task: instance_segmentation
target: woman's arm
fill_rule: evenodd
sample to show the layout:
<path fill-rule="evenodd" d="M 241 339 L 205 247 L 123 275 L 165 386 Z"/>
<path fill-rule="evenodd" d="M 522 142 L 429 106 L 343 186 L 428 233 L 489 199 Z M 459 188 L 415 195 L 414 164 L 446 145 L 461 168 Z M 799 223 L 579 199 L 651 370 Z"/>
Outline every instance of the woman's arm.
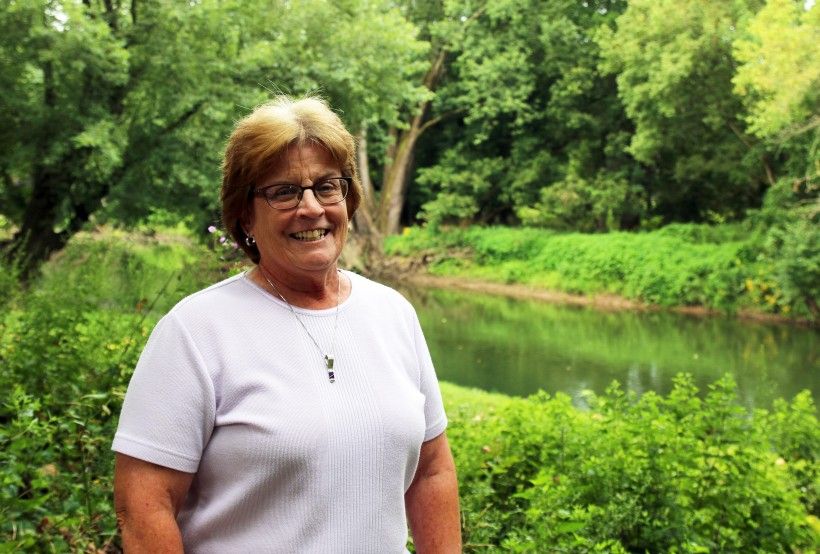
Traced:
<path fill-rule="evenodd" d="M 422 444 L 419 463 L 413 482 L 405 494 L 406 509 L 416 551 L 420 554 L 433 553 L 440 554 L 461 553 L 461 536 L 458 493 L 455 465 L 445 433 Z"/>
<path fill-rule="evenodd" d="M 176 516 L 184 500 L 194 475 L 168 468 L 118 453 L 116 457 L 114 481 L 114 504 L 123 544 L 123 549 L 126 554 L 154 553 L 184 553 L 180 532 L 176 520 Z"/>

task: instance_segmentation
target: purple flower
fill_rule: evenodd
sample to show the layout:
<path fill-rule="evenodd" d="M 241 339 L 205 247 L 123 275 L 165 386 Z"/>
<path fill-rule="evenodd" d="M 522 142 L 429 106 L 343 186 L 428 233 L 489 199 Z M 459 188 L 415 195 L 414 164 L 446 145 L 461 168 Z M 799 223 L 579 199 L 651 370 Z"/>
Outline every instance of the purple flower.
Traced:
<path fill-rule="evenodd" d="M 212 225 L 207 228 L 208 232 L 212 234 L 216 232 L 217 230 L 217 228 L 213 225 Z"/>
<path fill-rule="evenodd" d="M 226 237 L 222 236 L 220 236 L 219 241 L 221 243 L 225 243 L 226 241 Z"/>

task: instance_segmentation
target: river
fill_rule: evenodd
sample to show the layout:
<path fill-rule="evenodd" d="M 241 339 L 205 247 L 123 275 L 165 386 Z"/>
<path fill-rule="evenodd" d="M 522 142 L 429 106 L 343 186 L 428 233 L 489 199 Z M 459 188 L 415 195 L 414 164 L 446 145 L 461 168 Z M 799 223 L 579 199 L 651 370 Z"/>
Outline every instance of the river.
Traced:
<path fill-rule="evenodd" d="M 740 401 L 749 408 L 768 407 L 776 397 L 790 398 L 803 389 L 809 389 L 817 401 L 820 388 L 817 330 L 788 325 L 762 324 L 725 317 L 698 317 L 665 312 L 602 311 L 593 308 L 558 305 L 444 289 L 402 289 L 416 308 L 440 378 L 461 385 L 514 395 L 527 395 L 542 389 L 552 394 L 563 391 L 583 406 L 584 391 L 603 392 L 615 379 L 626 389 L 641 394 L 651 390 L 665 395 L 671 389 L 676 373 L 688 372 L 702 391 L 727 372 L 737 381 Z"/>

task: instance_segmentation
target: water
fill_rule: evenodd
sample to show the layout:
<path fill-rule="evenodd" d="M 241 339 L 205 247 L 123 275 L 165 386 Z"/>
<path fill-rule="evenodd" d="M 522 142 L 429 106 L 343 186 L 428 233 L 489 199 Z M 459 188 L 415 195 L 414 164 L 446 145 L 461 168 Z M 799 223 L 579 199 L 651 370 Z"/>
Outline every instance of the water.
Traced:
<path fill-rule="evenodd" d="M 820 396 L 820 373 L 818 365 L 818 331 L 794 326 L 753 323 L 726 317 L 698 317 L 669 313 L 611 312 L 448 290 L 403 290 L 416 307 L 440 378 L 457 384 L 515 395 L 528 395 L 539 389 L 552 393 L 563 391 L 583 405 L 583 391 L 603 392 L 615 379 L 625 388 L 640 394 L 651 390 L 665 395 L 672 387 L 674 376 L 680 372 L 690 372 L 701 391 L 726 373 L 732 374 L 737 382 L 740 401 L 750 408 L 770 406 L 773 399 L 780 397 L 790 398 L 803 389 L 810 389 L 816 401 Z"/>

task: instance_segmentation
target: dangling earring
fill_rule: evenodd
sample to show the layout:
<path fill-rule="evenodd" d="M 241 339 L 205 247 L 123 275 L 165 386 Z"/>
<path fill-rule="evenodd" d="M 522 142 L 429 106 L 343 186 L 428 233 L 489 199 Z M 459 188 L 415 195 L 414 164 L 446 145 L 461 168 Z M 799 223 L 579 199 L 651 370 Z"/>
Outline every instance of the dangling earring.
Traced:
<path fill-rule="evenodd" d="M 256 242 L 254 237 L 249 235 L 246 235 L 245 239 L 245 243 L 248 247 L 252 247 Z"/>

